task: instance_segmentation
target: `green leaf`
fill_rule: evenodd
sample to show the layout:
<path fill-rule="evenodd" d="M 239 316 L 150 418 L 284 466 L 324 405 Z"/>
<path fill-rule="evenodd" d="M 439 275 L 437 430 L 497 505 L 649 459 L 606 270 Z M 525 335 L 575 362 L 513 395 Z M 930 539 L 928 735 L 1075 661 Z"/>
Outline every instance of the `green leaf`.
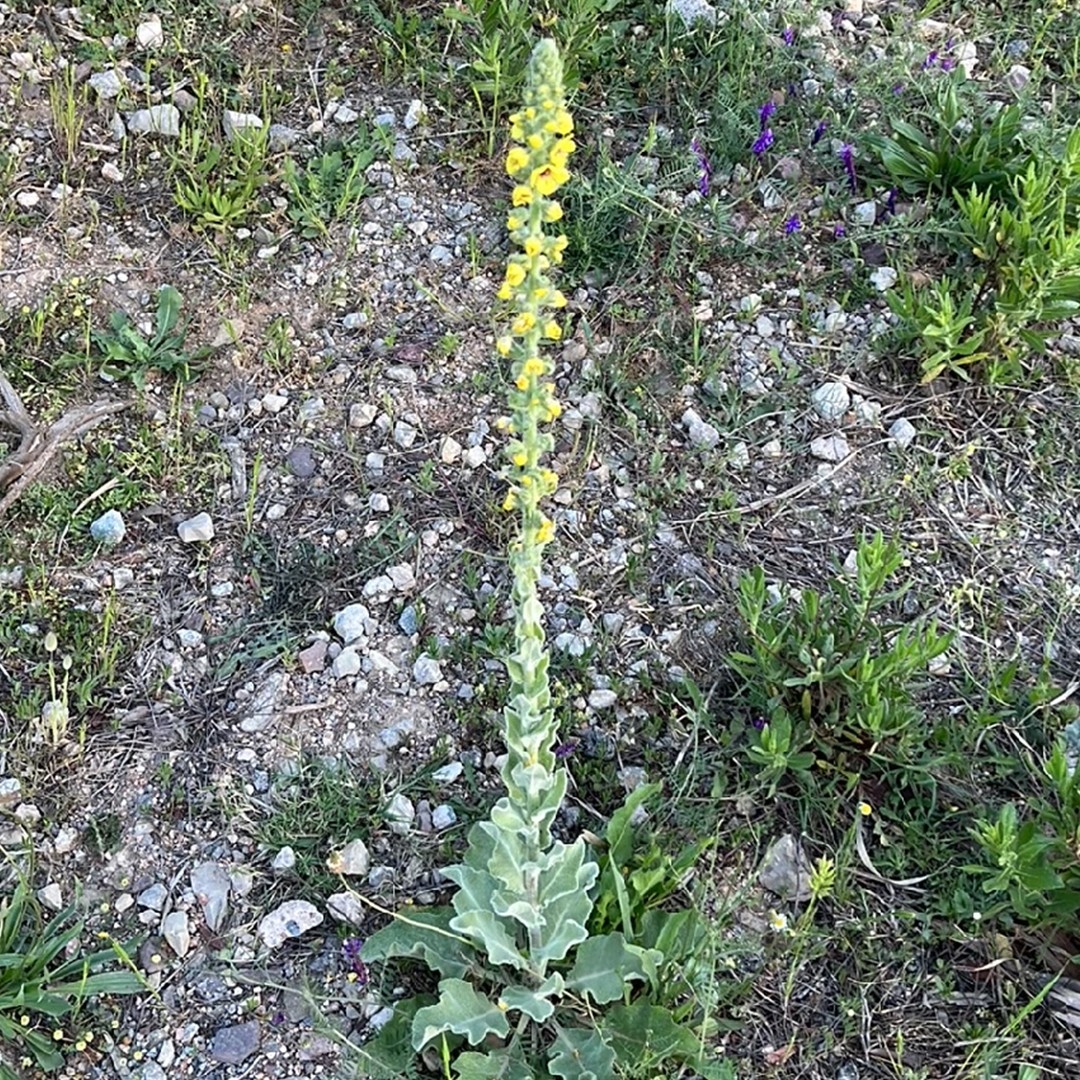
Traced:
<path fill-rule="evenodd" d="M 398 957 L 421 959 L 432 969 L 447 977 L 462 977 L 476 966 L 476 959 L 470 943 L 449 930 L 454 912 L 448 907 L 410 911 L 407 917 L 399 915 L 394 921 L 367 938 L 362 950 L 362 959 L 368 963 Z"/>
<path fill-rule="evenodd" d="M 645 980 L 649 970 L 662 960 L 662 955 L 655 950 L 644 950 L 628 945 L 620 932 L 589 938 L 580 946 L 566 984 L 568 988 L 588 994 L 599 1005 L 622 998 L 624 984 L 631 979 Z"/>
<path fill-rule="evenodd" d="M 615 1005 L 605 1014 L 601 1028 L 621 1061 L 654 1064 L 672 1057 L 690 1063 L 699 1056 L 701 1049 L 700 1041 L 690 1029 L 677 1023 L 669 1011 L 642 1000 L 629 1005 Z"/>
<path fill-rule="evenodd" d="M 648 799 L 662 791 L 663 785 L 659 783 L 642 784 L 629 794 L 622 806 L 613 813 L 605 831 L 605 838 L 608 844 L 608 853 L 616 865 L 624 867 L 632 855 L 634 831 L 631 821 L 637 811 Z"/>
<path fill-rule="evenodd" d="M 470 984 L 459 979 L 443 979 L 439 985 L 440 996 L 436 1004 L 422 1008 L 417 1012 L 413 1022 L 412 1039 L 414 1049 L 419 1051 L 435 1037 L 447 1031 L 464 1036 L 471 1045 L 480 1045 L 489 1034 L 504 1038 L 510 1032 L 505 1012 L 475 990 Z"/>
<path fill-rule="evenodd" d="M 554 1006 L 548 998 L 562 993 L 565 985 L 562 975 L 555 971 L 535 990 L 522 986 L 510 986 L 505 988 L 500 995 L 501 1001 L 511 1009 L 519 1010 L 538 1023 L 546 1021 L 553 1014 Z"/>
<path fill-rule="evenodd" d="M 598 1032 L 579 1029 L 560 1029 L 552 1048 L 554 1052 L 549 1060 L 549 1073 L 565 1080 L 609 1080 L 614 1074 L 615 1053 Z"/>
<path fill-rule="evenodd" d="M 425 994 L 395 1004 L 393 1016 L 371 1040 L 352 1044 L 350 1058 L 354 1076 L 368 1080 L 399 1080 L 408 1075 L 416 1057 L 411 1041 L 411 1029 L 414 1016 L 421 1007 L 434 1003 L 434 995 Z"/>
<path fill-rule="evenodd" d="M 457 1080 L 536 1080 L 535 1075 L 525 1062 L 512 1049 L 496 1050 L 486 1054 L 468 1051 L 459 1055 L 453 1063 Z"/>
<path fill-rule="evenodd" d="M 158 306 L 156 316 L 156 330 L 158 338 L 162 338 L 174 328 L 178 320 L 182 302 L 181 295 L 176 288 L 171 285 L 165 285 L 158 292 Z"/>

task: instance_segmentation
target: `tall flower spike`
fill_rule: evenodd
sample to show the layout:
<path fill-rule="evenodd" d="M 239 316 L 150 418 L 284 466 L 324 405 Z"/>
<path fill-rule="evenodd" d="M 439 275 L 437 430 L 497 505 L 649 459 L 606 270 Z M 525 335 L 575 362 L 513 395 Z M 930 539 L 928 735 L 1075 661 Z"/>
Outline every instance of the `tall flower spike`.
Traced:
<path fill-rule="evenodd" d="M 559 263 L 568 241 L 564 235 L 545 232 L 545 225 L 560 221 L 564 213 L 554 194 L 569 178 L 568 161 L 575 148 L 573 118 L 565 107 L 562 63 L 554 42 L 545 39 L 535 47 L 530 61 L 523 108 L 509 119 L 512 145 L 506 157 L 506 171 L 516 184 L 510 197 L 514 207 L 511 240 L 519 250 L 511 255 L 499 296 L 510 301 L 509 333 L 499 337 L 496 350 L 510 361 L 512 386 L 509 393 L 511 439 L 507 447 L 509 490 L 502 506 L 519 515 L 519 533 L 510 550 L 515 616 L 514 652 L 508 663 L 511 681 L 510 702 L 506 709 L 508 759 L 502 774 L 512 803 L 538 824 L 537 842 L 543 847 L 550 839 L 549 827 L 561 797 L 554 753 L 556 730 L 552 715 L 541 605 L 537 593 L 543 549 L 553 538 L 554 524 L 541 510 L 542 499 L 555 491 L 559 479 L 542 461 L 555 442 L 543 428 L 561 413 L 551 380 L 553 365 L 543 352 L 543 343 L 560 340 L 563 330 L 554 313 L 567 303 L 548 275 L 550 267 Z"/>

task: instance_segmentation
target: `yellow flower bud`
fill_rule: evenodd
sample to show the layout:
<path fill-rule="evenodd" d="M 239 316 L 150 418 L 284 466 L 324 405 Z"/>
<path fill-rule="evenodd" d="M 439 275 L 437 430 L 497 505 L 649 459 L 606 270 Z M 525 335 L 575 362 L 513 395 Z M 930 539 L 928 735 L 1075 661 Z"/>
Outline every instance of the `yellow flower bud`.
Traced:
<path fill-rule="evenodd" d="M 544 335 L 549 339 L 557 341 L 561 339 L 562 335 L 562 331 L 561 327 L 557 322 L 551 321 L 546 324 L 544 328 Z"/>
<path fill-rule="evenodd" d="M 538 133 L 534 133 L 529 135 L 526 141 L 531 149 L 536 150 L 540 149 L 544 144 L 543 136 Z"/>
<path fill-rule="evenodd" d="M 518 506 L 516 493 L 511 490 L 506 495 L 502 504 L 502 509 L 508 512 L 512 511 Z"/>
<path fill-rule="evenodd" d="M 549 543 L 553 538 L 554 534 L 554 524 L 550 519 L 544 518 L 536 533 L 536 543 L 543 544 Z"/>
<path fill-rule="evenodd" d="M 555 290 L 550 298 L 549 302 L 552 307 L 559 309 L 564 308 L 567 304 L 567 298 L 561 291 Z"/>
<path fill-rule="evenodd" d="M 520 312 L 511 325 L 511 332 L 518 336 L 526 334 L 536 325 L 536 317 L 530 312 Z"/>
<path fill-rule="evenodd" d="M 514 294 L 513 290 L 508 283 L 504 281 L 500 287 L 496 294 L 498 299 L 508 301 L 513 299 Z"/>
<path fill-rule="evenodd" d="M 507 356 L 510 352 L 513 346 L 513 339 L 509 336 L 503 335 L 496 342 L 496 349 L 500 355 Z"/>
<path fill-rule="evenodd" d="M 525 280 L 526 274 L 524 267 L 514 261 L 508 264 L 505 277 L 506 283 L 513 287 L 517 287 Z"/>
<path fill-rule="evenodd" d="M 559 221 L 563 216 L 563 210 L 561 204 L 555 201 L 550 201 L 545 208 L 543 216 L 545 222 L 551 223 Z"/>
<path fill-rule="evenodd" d="M 524 375 L 532 377 L 537 377 L 545 374 L 545 365 L 539 356 L 533 356 L 526 359 L 521 370 Z"/>
<path fill-rule="evenodd" d="M 514 454 L 511 459 L 514 465 L 520 468 L 524 468 L 528 462 L 528 456 L 526 452 L 522 450 Z"/>
<path fill-rule="evenodd" d="M 521 217 L 517 215 L 510 215 L 507 219 L 507 229 L 510 231 L 515 231 L 523 227 L 526 221 Z"/>

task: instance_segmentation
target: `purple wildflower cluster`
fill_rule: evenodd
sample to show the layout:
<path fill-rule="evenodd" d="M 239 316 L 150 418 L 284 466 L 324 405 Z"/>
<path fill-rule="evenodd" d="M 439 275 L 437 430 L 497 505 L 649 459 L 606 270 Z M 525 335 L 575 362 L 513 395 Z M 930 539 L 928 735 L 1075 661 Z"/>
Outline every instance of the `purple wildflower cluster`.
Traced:
<path fill-rule="evenodd" d="M 790 236 L 802 230 L 802 224 L 798 215 L 793 215 L 784 223 L 784 231 L 785 235 Z"/>
<path fill-rule="evenodd" d="M 759 119 L 759 134 L 752 145 L 751 149 L 755 156 L 760 159 L 771 147 L 774 142 L 774 134 L 768 122 L 778 106 L 772 100 L 768 100 L 758 109 Z"/>
<path fill-rule="evenodd" d="M 369 979 L 368 971 L 360 956 L 363 945 L 363 940 L 358 938 L 349 938 L 342 943 L 342 958 L 349 974 L 355 976 L 355 981 L 361 986 L 366 986 Z"/>
<path fill-rule="evenodd" d="M 850 190 L 854 193 L 857 189 L 858 183 L 856 171 L 854 163 L 854 149 L 851 144 L 845 143 L 842 144 L 838 153 L 846 173 Z"/>
<path fill-rule="evenodd" d="M 713 169 L 699 139 L 695 136 L 692 140 L 690 146 L 691 150 L 695 156 L 700 171 L 698 185 L 699 191 L 703 197 L 708 197 L 710 190 L 710 184 Z"/>
<path fill-rule="evenodd" d="M 785 45 L 790 47 L 794 44 L 795 36 L 795 31 L 793 27 L 789 26 L 782 31 L 782 39 Z"/>
<path fill-rule="evenodd" d="M 954 38 L 949 38 L 946 42 L 943 50 L 931 50 L 920 66 L 920 70 L 924 72 L 938 67 L 942 71 L 947 73 L 953 71 L 957 66 L 957 62 L 951 55 L 955 46 Z"/>

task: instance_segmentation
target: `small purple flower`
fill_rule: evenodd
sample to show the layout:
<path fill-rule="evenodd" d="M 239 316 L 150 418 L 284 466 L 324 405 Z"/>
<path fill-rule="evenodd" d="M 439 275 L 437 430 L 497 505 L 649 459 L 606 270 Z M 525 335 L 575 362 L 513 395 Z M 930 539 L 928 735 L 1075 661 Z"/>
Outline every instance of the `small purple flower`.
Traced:
<path fill-rule="evenodd" d="M 758 109 L 760 125 L 763 131 L 765 129 L 768 121 L 775 112 L 777 107 L 774 101 L 769 100 Z"/>
<path fill-rule="evenodd" d="M 710 190 L 710 182 L 712 174 L 712 167 L 698 138 L 695 136 L 691 142 L 690 147 L 696 158 L 700 171 L 698 187 L 702 197 L 708 197 Z"/>
<path fill-rule="evenodd" d="M 894 96 L 901 96 L 905 91 L 905 87 L 903 83 L 897 83 L 892 86 L 891 91 Z"/>
<path fill-rule="evenodd" d="M 837 224 L 834 229 L 834 239 L 843 239 L 846 235 L 846 227 L 842 224 Z"/>
<path fill-rule="evenodd" d="M 857 190 L 857 178 L 854 161 L 854 150 L 851 144 L 843 143 L 838 153 L 848 178 L 848 182 L 850 189 L 853 193 Z"/>
<path fill-rule="evenodd" d="M 785 28 L 782 34 L 782 39 L 785 45 L 789 47 L 793 45 L 795 38 L 795 32 L 794 28 L 789 26 Z"/>
<path fill-rule="evenodd" d="M 349 938 L 342 943 L 342 957 L 350 973 L 356 976 L 356 982 L 362 986 L 366 985 L 368 981 L 368 972 L 365 964 L 360 957 L 363 945 L 363 940 L 358 938 Z"/>
<path fill-rule="evenodd" d="M 798 232 L 802 229 L 802 224 L 798 215 L 793 215 L 784 223 L 784 231 L 785 235 L 790 236 Z"/>
<path fill-rule="evenodd" d="M 771 128 L 764 128 L 752 145 L 752 152 L 760 159 L 773 144 L 774 140 L 774 135 Z"/>
<path fill-rule="evenodd" d="M 957 62 L 953 59 L 948 57 L 941 60 L 941 70 L 947 73 L 952 71 L 957 67 Z"/>
<path fill-rule="evenodd" d="M 762 731 L 766 726 L 766 718 L 758 716 L 752 719 L 751 722 L 752 727 L 757 731 Z"/>
<path fill-rule="evenodd" d="M 896 187 L 892 187 L 888 193 L 886 200 L 885 208 L 889 216 L 895 216 L 898 191 Z"/>
<path fill-rule="evenodd" d="M 810 143 L 811 147 L 816 146 L 824 136 L 828 128 L 828 123 L 824 120 L 819 120 L 813 130 Z"/>
<path fill-rule="evenodd" d="M 554 755 L 557 760 L 564 760 L 570 757 L 576 751 L 576 744 L 572 743 L 562 743 L 555 746 L 553 751 Z"/>
<path fill-rule="evenodd" d="M 925 71 L 936 65 L 939 57 L 939 52 L 936 50 L 932 50 L 921 64 L 921 70 Z"/>

